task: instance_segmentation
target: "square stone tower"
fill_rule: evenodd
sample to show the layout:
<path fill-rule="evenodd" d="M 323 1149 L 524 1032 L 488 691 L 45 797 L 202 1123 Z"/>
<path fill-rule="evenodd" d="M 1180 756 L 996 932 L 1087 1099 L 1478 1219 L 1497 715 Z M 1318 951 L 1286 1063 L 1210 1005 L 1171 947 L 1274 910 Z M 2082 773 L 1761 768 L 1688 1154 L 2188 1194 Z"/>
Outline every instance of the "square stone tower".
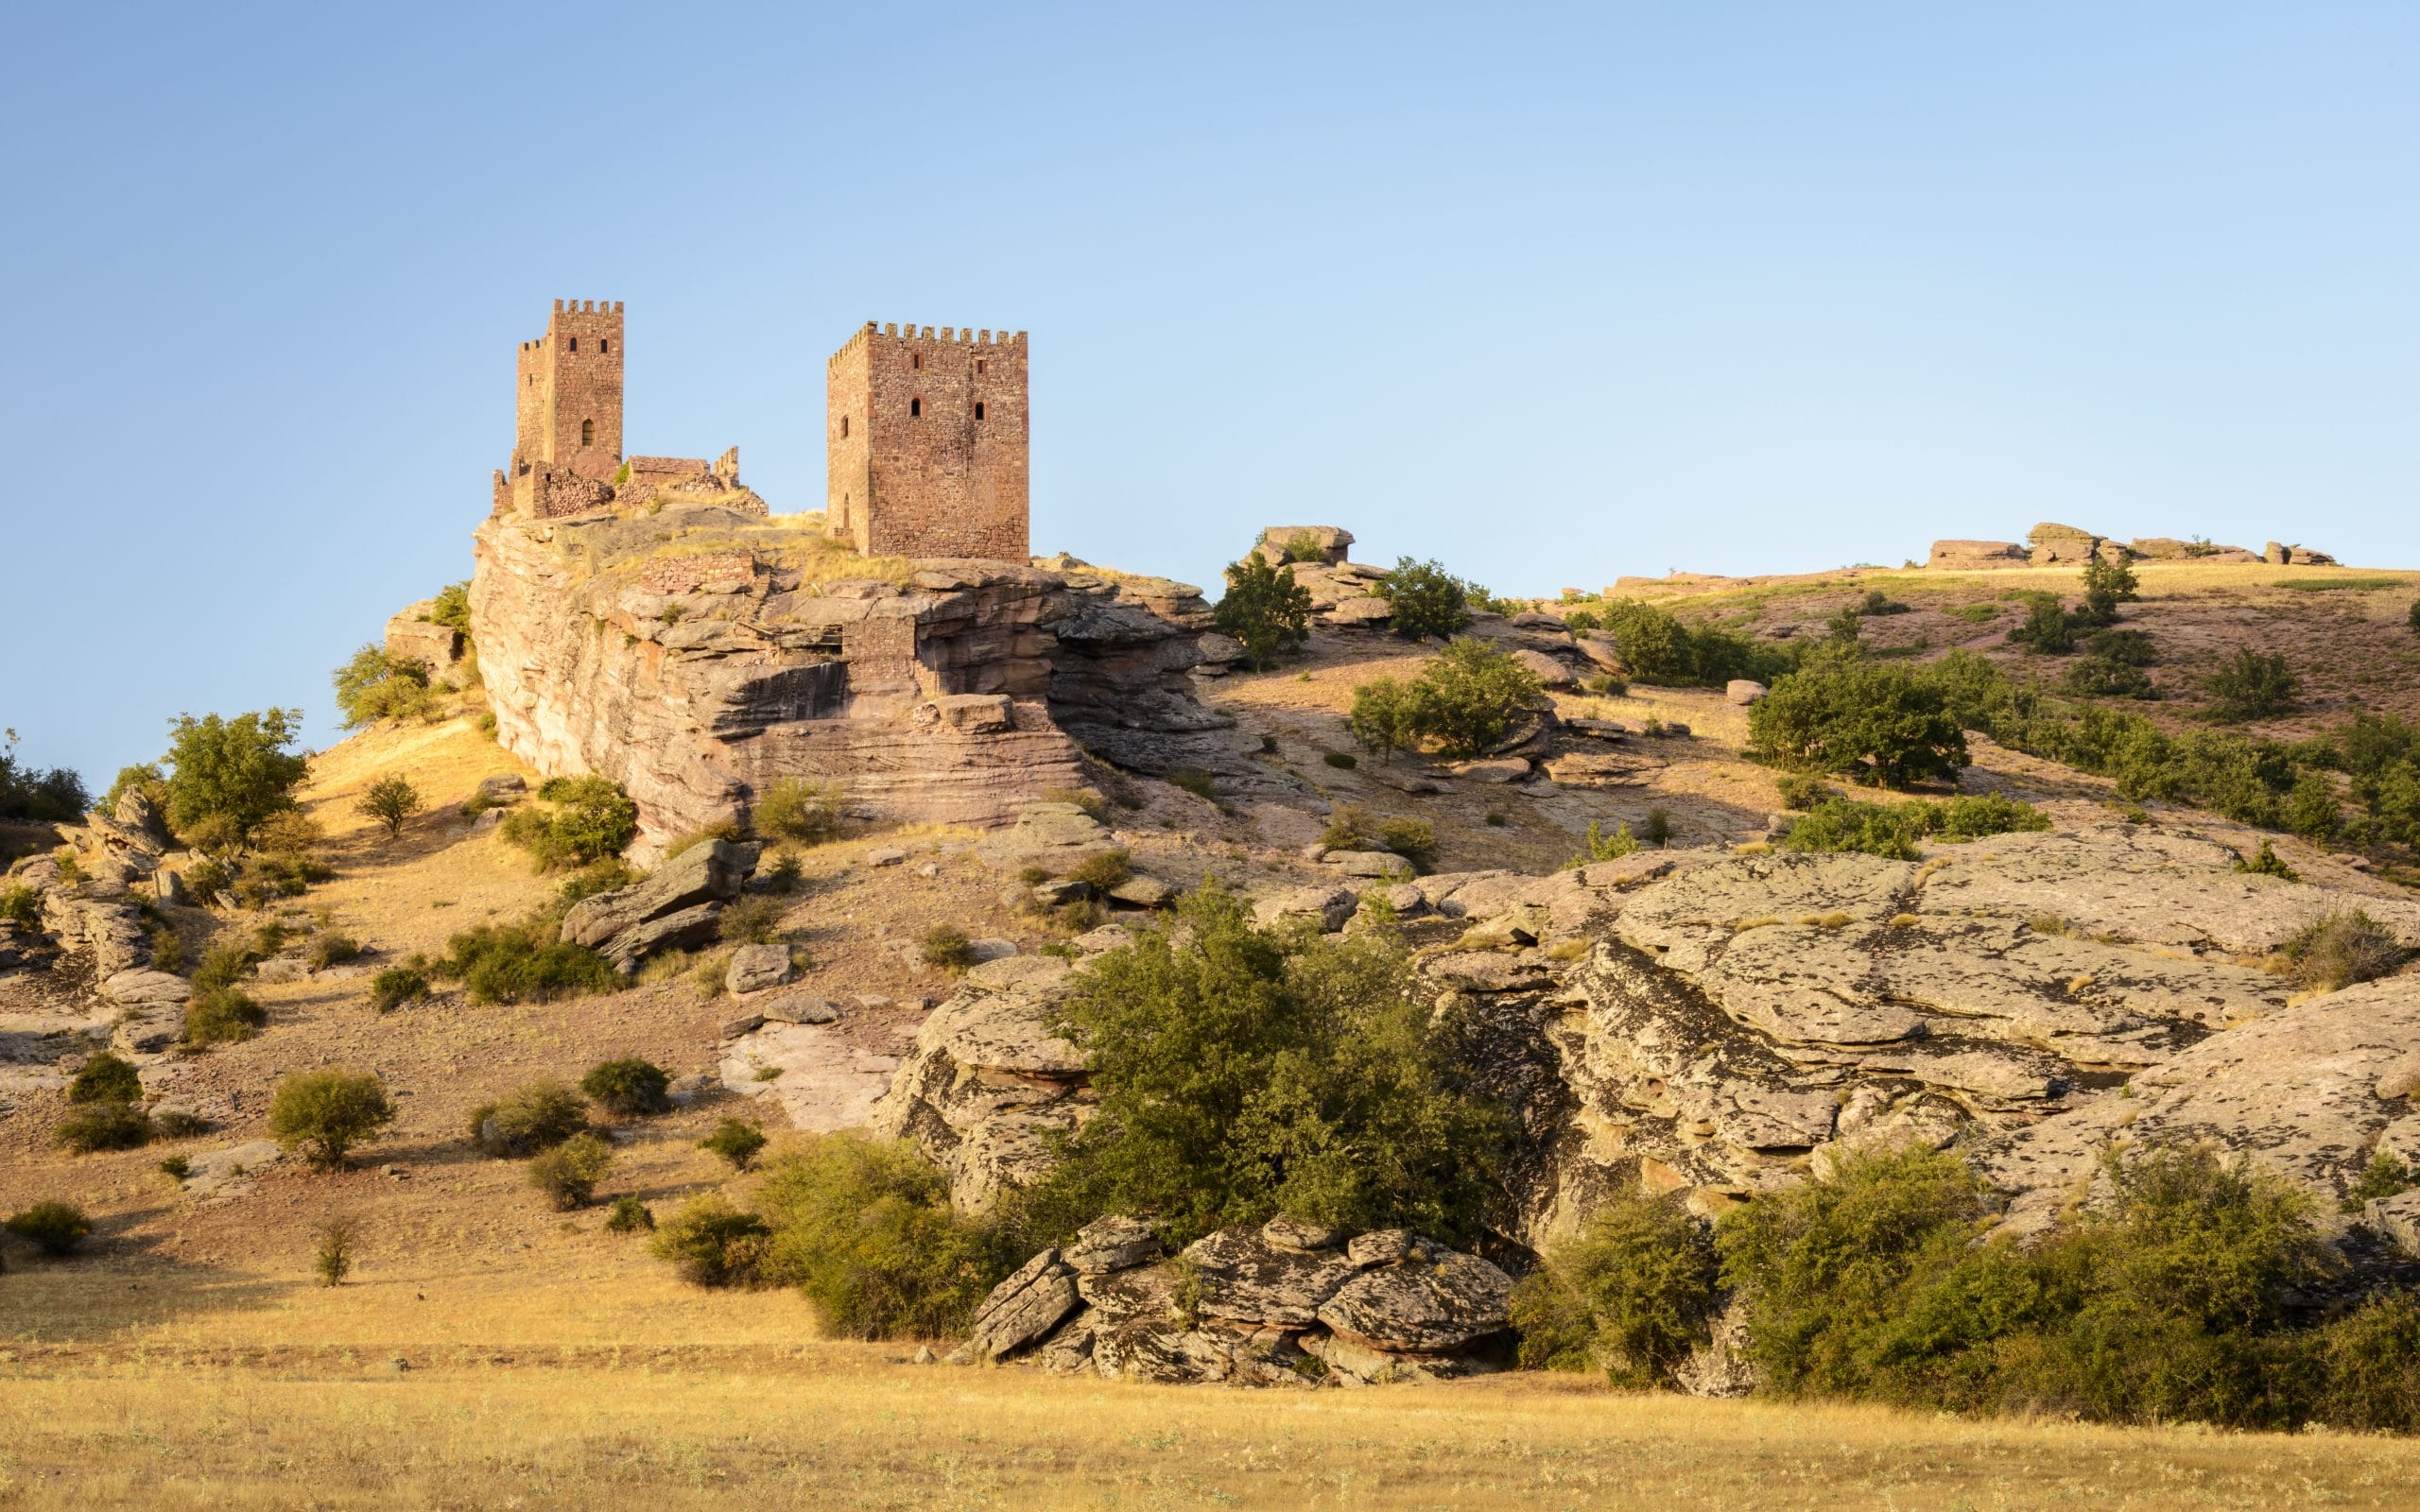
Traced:
<path fill-rule="evenodd" d="M 1025 562 L 1029 553 L 1028 335 L 869 323 L 827 361 L 828 529 L 866 555 L 973 558 Z"/>
<path fill-rule="evenodd" d="M 563 469 L 591 479 L 609 480 L 623 460 L 623 303 L 616 301 L 557 300 L 544 337 L 520 344 L 516 374 L 517 423 L 513 475 L 537 468 Z"/>

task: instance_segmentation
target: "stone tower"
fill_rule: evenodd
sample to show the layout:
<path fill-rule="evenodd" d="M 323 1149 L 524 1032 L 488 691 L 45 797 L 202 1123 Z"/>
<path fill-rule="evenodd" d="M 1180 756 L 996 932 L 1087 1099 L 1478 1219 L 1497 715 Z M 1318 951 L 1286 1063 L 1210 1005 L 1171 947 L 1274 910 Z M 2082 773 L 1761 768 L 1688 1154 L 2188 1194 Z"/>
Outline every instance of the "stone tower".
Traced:
<path fill-rule="evenodd" d="M 1028 406 L 1027 334 L 891 325 L 869 322 L 827 361 L 828 524 L 831 532 L 867 555 L 976 558 L 1024 562 L 1028 557 Z"/>
<path fill-rule="evenodd" d="M 544 337 L 520 343 L 516 380 L 517 430 L 512 472 L 516 476 L 531 470 L 565 470 L 590 479 L 610 480 L 623 461 L 623 305 L 618 301 L 557 300 Z"/>

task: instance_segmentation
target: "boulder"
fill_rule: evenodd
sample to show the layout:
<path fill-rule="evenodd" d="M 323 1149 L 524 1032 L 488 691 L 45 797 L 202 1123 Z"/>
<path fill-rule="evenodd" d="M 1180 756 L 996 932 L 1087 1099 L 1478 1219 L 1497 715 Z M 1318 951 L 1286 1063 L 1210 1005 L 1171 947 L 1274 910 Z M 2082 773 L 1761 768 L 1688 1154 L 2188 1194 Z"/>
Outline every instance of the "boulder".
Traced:
<path fill-rule="evenodd" d="M 101 985 L 103 993 L 113 1002 L 128 1006 L 180 1006 L 190 999 L 192 989 L 189 983 L 181 977 L 152 970 L 136 968 L 119 971 L 105 979 Z"/>
<path fill-rule="evenodd" d="M 1138 908 L 1156 909 L 1167 906 L 1176 900 L 1178 888 L 1165 880 L 1138 873 L 1111 888 L 1107 895 L 1112 901 Z"/>
<path fill-rule="evenodd" d="M 1147 1224 L 1131 1217 L 1113 1215 L 1102 1217 L 1086 1226 L 1062 1252 L 1062 1259 L 1080 1276 L 1100 1276 L 1144 1264 L 1161 1256 L 1162 1245 Z"/>
<path fill-rule="evenodd" d="M 983 1360 L 995 1360 L 1044 1337 L 1079 1305 L 1076 1272 L 1063 1262 L 1058 1249 L 1045 1249 L 994 1289 L 978 1308 L 969 1331 L 967 1349 Z"/>
<path fill-rule="evenodd" d="M 2024 545 L 2010 541 L 1945 540 L 1932 542 L 1927 565 L 1928 569 L 1958 571 L 2005 569 L 2028 565 L 2029 554 Z"/>
<path fill-rule="evenodd" d="M 794 979 L 795 972 L 787 945 L 769 944 L 741 945 L 734 952 L 726 970 L 725 990 L 735 997 L 782 986 Z"/>
<path fill-rule="evenodd" d="M 1335 1249 L 1347 1236 L 1340 1229 L 1297 1219 L 1281 1212 L 1262 1226 L 1261 1236 L 1266 1243 L 1281 1249 L 1307 1251 Z"/>
<path fill-rule="evenodd" d="M 139 786 L 130 785 L 121 795 L 112 812 L 116 826 L 139 848 L 146 849 L 154 856 L 164 854 L 172 843 L 172 837 L 163 815 L 147 791 Z"/>
<path fill-rule="evenodd" d="M 1565 689 L 1574 686 L 1576 678 L 1568 664 L 1555 657 L 1535 649 L 1521 648 L 1511 653 L 1513 662 L 1538 679 L 1542 686 L 1550 689 Z"/>
<path fill-rule="evenodd" d="M 1765 696 L 1768 691 L 1763 683 L 1750 679 L 1732 679 L 1726 683 L 1725 693 L 1726 700 L 1735 705 L 1746 706 L 1754 704 Z"/>
<path fill-rule="evenodd" d="M 1453 775 L 1488 784 L 1506 784 L 1527 781 L 1533 773 L 1529 760 L 1518 757 L 1503 757 L 1462 762 L 1450 765 L 1445 769 Z"/>
<path fill-rule="evenodd" d="M 527 781 L 518 774 L 503 773 L 485 777 L 477 785 L 475 795 L 475 801 L 486 809 L 506 806 L 519 801 L 527 792 Z"/>
<path fill-rule="evenodd" d="M 1547 779 L 1558 786 L 1594 788 L 1635 785 L 1649 781 L 1668 765 L 1663 758 L 1637 752 L 1577 751 L 1554 755 L 1544 764 Z"/>
<path fill-rule="evenodd" d="M 426 600 L 410 606 L 388 622 L 385 637 L 385 652 L 391 661 L 416 662 L 432 676 L 445 672 L 462 658 L 462 636 L 452 627 L 436 624 L 425 617 L 435 610 L 434 600 Z"/>
<path fill-rule="evenodd" d="M 758 846 L 716 839 L 689 848 L 641 883 L 582 900 L 566 911 L 558 935 L 562 940 L 596 949 L 627 974 L 647 955 L 669 946 L 701 943 L 711 938 L 722 905 L 737 895 L 757 863 Z"/>
<path fill-rule="evenodd" d="M 1358 909 L 1359 898 L 1348 888 L 1316 885 L 1298 888 L 1258 901 L 1254 905 L 1254 919 L 1264 927 L 1276 927 L 1296 919 L 1315 919 L 1323 933 L 1341 929 Z"/>
<path fill-rule="evenodd" d="M 1299 556 L 1306 553 L 1311 559 L 1329 564 L 1344 562 L 1355 538 L 1349 531 L 1331 525 L 1274 525 L 1263 529 L 1254 549 L 1256 554 L 1273 564 L 1284 563 L 1290 549 Z"/>
<path fill-rule="evenodd" d="M 841 1017 L 840 1008 L 826 999 L 802 990 L 776 995 L 755 1007 L 766 1022 L 818 1025 L 835 1022 Z"/>
<path fill-rule="evenodd" d="M 1218 1231 L 1189 1246 L 1183 1253 L 1198 1289 L 1197 1310 L 1200 1315 L 1239 1323 L 1306 1327 L 1319 1320 L 1319 1308 L 1357 1274 L 1350 1260 L 1333 1249 L 1306 1249 L 1274 1245 L 1259 1228 L 1239 1228 Z"/>
<path fill-rule="evenodd" d="M 1323 615 L 1328 622 L 1340 627 L 1375 627 L 1391 620 L 1392 611 L 1391 600 L 1371 594 L 1342 599 Z"/>
<path fill-rule="evenodd" d="M 1411 870 L 1404 858 L 1394 852 L 1383 850 L 1328 850 L 1322 858 L 1322 864 L 1351 878 L 1386 878 Z"/>
<path fill-rule="evenodd" d="M 1490 1263 L 1423 1240 L 1401 1261 L 1357 1272 L 1317 1309 L 1317 1319 L 1340 1338 L 1374 1349 L 1431 1353 L 1456 1352 L 1508 1330 L 1512 1279 Z"/>

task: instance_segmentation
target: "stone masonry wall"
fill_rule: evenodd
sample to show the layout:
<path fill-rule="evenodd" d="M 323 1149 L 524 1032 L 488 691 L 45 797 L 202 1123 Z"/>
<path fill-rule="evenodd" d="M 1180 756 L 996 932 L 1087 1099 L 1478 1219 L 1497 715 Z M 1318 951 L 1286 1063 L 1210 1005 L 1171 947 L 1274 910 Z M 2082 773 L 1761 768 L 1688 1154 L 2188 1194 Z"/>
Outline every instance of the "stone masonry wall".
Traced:
<path fill-rule="evenodd" d="M 556 301 L 544 337 L 520 345 L 516 374 L 516 467 L 556 464 L 590 478 L 609 479 L 620 467 L 623 442 L 624 316 L 619 301 Z M 583 446 L 583 422 L 591 427 Z"/>
<path fill-rule="evenodd" d="M 871 321 L 827 362 L 828 518 L 830 529 L 868 555 L 1026 560 L 1029 552 L 1029 413 L 1026 335 L 928 327 L 876 326 Z"/>

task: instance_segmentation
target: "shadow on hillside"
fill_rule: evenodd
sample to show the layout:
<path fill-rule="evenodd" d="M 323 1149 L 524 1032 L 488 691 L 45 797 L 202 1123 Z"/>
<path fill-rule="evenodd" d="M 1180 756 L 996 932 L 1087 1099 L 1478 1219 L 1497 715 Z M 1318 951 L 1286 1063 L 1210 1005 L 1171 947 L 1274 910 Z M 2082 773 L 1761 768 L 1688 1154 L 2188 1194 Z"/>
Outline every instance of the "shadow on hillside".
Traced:
<path fill-rule="evenodd" d="M 273 1309 L 294 1289 L 296 1282 L 269 1280 L 213 1263 L 188 1262 L 176 1257 L 172 1232 L 133 1232 L 169 1213 L 164 1206 L 95 1217 L 93 1232 L 78 1254 L 57 1258 L 43 1257 L 26 1245 L 8 1246 L 8 1273 L 0 1283 L 9 1301 L 0 1309 L 0 1338 L 18 1344 L 104 1343 L 120 1334 L 189 1317 Z"/>

